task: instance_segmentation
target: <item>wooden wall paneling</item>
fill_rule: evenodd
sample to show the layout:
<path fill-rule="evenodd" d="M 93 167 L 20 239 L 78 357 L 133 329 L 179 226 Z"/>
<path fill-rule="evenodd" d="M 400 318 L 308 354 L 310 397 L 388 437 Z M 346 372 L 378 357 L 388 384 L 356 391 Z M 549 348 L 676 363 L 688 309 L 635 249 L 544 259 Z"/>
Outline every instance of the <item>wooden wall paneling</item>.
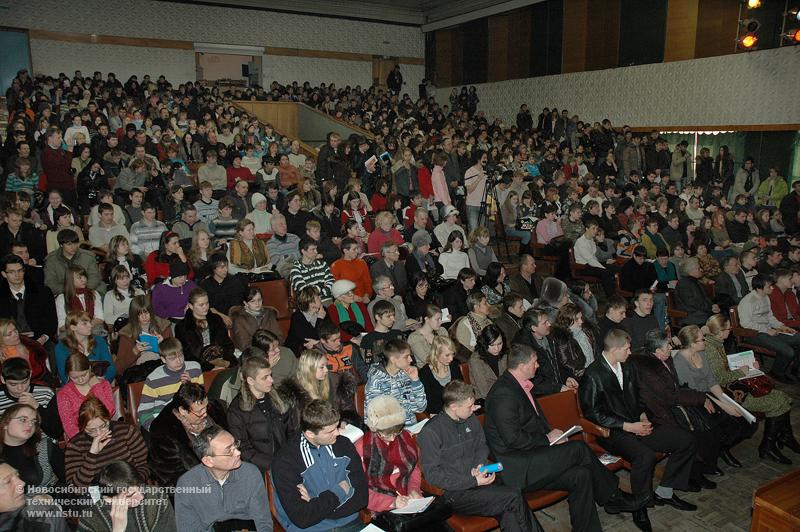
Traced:
<path fill-rule="evenodd" d="M 563 22 L 562 73 L 579 72 L 586 70 L 587 60 L 586 51 L 587 47 L 589 26 L 589 0 L 565 0 L 563 7 Z"/>
<path fill-rule="evenodd" d="M 509 64 L 510 56 L 509 37 L 511 25 L 511 16 L 507 14 L 496 15 L 488 18 L 488 50 L 487 81 L 502 81 L 510 78 L 509 73 Z"/>
<path fill-rule="evenodd" d="M 510 26 L 508 34 L 506 38 L 508 43 L 508 79 L 516 79 L 529 77 L 530 73 L 531 35 L 531 10 L 527 8 L 515 12 L 511 14 Z"/>
<path fill-rule="evenodd" d="M 193 42 L 166 39 L 144 38 L 76 33 L 60 32 L 32 29 L 28 31 L 30 39 L 50 40 L 64 42 L 129 46 L 180 49 L 193 50 L 194 46 Z"/>
<path fill-rule="evenodd" d="M 670 0 L 668 4 L 664 58 L 664 62 L 693 59 L 695 55 L 698 27 L 698 17 L 700 0 Z"/>
<path fill-rule="evenodd" d="M 730 54 L 734 52 L 736 35 L 738 27 L 738 15 L 739 7 L 738 3 L 727 0 L 702 0 L 698 7 L 697 26 L 694 58 L 699 58 Z"/>
<path fill-rule="evenodd" d="M 453 44 L 455 32 L 452 29 L 436 30 L 436 57 L 435 68 L 437 75 L 437 86 L 451 86 L 455 84 L 455 80 L 453 74 Z"/>
<path fill-rule="evenodd" d="M 617 67 L 619 54 L 619 39 L 621 0 L 595 0 L 592 4 L 592 22 L 587 32 L 586 49 L 586 70 L 599 70 Z"/>
<path fill-rule="evenodd" d="M 237 101 L 237 105 L 248 112 L 249 114 L 254 115 L 263 123 L 269 123 L 278 131 L 282 134 L 294 138 L 299 138 L 299 120 L 297 107 L 298 103 L 292 102 L 241 101 Z"/>

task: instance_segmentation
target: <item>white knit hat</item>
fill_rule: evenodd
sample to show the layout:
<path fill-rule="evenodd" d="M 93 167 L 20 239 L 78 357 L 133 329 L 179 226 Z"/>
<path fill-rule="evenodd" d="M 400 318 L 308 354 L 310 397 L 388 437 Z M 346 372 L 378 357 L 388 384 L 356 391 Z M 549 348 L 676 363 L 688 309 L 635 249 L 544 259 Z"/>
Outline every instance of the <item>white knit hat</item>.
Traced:
<path fill-rule="evenodd" d="M 356 284 L 351 281 L 346 279 L 342 279 L 335 282 L 332 287 L 331 292 L 333 297 L 336 298 L 356 288 Z"/>
<path fill-rule="evenodd" d="M 390 395 L 381 395 L 371 400 L 367 406 L 367 413 L 365 421 L 366 425 L 373 431 L 379 431 L 405 424 L 406 416 L 405 410 L 396 398 Z"/>

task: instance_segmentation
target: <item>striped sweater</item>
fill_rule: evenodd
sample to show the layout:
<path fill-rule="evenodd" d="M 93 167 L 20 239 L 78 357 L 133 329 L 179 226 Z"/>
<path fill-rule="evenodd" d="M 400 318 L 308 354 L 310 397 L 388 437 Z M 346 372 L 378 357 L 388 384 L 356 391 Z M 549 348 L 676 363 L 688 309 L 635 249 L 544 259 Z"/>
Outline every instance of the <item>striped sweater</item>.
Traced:
<path fill-rule="evenodd" d="M 133 426 L 120 421 L 113 421 L 110 426 L 112 435 L 110 440 L 98 454 L 89 453 L 92 444 L 93 438 L 83 431 L 78 434 L 68 442 L 65 453 L 65 476 L 68 483 L 75 486 L 88 486 L 92 484 L 95 477 L 107 464 L 116 461 L 124 461 L 133 467 L 145 482 L 149 479 L 150 475 L 147 459 L 147 448 L 138 427 Z"/>
<path fill-rule="evenodd" d="M 152 371 L 147 377 L 144 384 L 138 410 L 139 423 L 144 429 L 149 430 L 150 425 L 155 418 L 170 401 L 182 383 L 180 377 L 184 371 L 188 372 L 193 383 L 204 384 L 203 375 L 200 364 L 194 361 L 185 361 L 184 366 L 180 371 L 170 371 L 165 364 Z"/>
<path fill-rule="evenodd" d="M 152 252 L 158 250 L 161 234 L 168 230 L 166 226 L 163 222 L 156 220 L 149 224 L 143 219 L 132 224 L 129 233 L 130 248 L 131 252 L 145 258 Z"/>
<path fill-rule="evenodd" d="M 227 241 L 235 237 L 239 220 L 235 218 L 222 219 L 216 216 L 208 225 L 210 232 L 211 232 L 215 242 Z"/>
<path fill-rule="evenodd" d="M 207 224 L 209 224 L 213 219 L 217 217 L 219 209 L 218 208 L 218 200 L 213 199 L 208 203 L 204 202 L 201 198 L 194 203 L 197 210 L 199 220 Z"/>
<path fill-rule="evenodd" d="M 327 263 L 321 260 L 317 260 L 309 265 L 303 263 L 302 260 L 298 260 L 291 270 L 289 278 L 293 293 L 297 293 L 304 288 L 311 285 L 316 286 L 320 291 L 321 300 L 327 299 L 331 297 L 331 288 L 334 282 L 334 278 Z"/>

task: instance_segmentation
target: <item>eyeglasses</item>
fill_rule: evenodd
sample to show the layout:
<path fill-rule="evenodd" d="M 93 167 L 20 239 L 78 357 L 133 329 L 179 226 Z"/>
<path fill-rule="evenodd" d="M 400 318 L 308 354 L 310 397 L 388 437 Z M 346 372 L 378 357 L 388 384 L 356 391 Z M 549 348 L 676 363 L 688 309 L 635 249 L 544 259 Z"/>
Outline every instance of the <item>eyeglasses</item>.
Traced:
<path fill-rule="evenodd" d="M 390 289 L 391 287 L 391 289 L 395 288 L 393 284 L 389 284 L 382 287 L 381 290 Z"/>
<path fill-rule="evenodd" d="M 241 440 L 235 440 L 231 446 L 230 446 L 226 452 L 217 454 L 211 454 L 208 456 L 215 457 L 229 457 L 234 456 L 236 451 L 240 449 Z"/>
<path fill-rule="evenodd" d="M 105 421 L 103 424 L 98 427 L 94 427 L 90 428 L 88 427 L 84 429 L 85 432 L 90 435 L 94 435 L 98 434 L 104 430 L 108 429 L 110 426 L 110 421 Z"/>
<path fill-rule="evenodd" d="M 20 424 L 34 426 L 32 427 L 37 427 L 40 423 L 38 419 L 34 418 L 30 418 L 26 416 L 20 416 L 12 418 L 11 419 L 20 423 Z"/>

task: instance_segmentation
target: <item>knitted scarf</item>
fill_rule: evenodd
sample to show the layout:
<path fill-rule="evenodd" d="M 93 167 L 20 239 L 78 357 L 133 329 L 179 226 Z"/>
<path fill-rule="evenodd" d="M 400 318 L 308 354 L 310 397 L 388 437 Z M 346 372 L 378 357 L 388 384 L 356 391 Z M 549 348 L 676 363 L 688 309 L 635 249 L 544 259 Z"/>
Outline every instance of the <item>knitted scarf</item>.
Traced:
<path fill-rule="evenodd" d="M 230 242 L 230 254 L 231 262 L 241 268 L 250 270 L 258 266 L 262 266 L 268 263 L 269 259 L 269 255 L 265 243 L 259 239 L 252 239 L 252 249 L 241 240 L 235 239 Z"/>
<path fill-rule="evenodd" d="M 347 307 L 346 307 L 341 303 L 337 301 L 335 304 L 335 308 L 337 312 L 340 323 L 347 321 L 353 320 L 357 322 L 362 326 L 366 326 L 365 319 L 360 307 L 357 303 L 353 303 Z"/>
<path fill-rule="evenodd" d="M 67 311 L 86 311 L 92 318 L 94 315 L 94 294 L 93 290 L 76 288 L 75 290 L 75 294 L 67 304 Z M 82 302 L 79 295 L 83 295 L 83 302 Z"/>
<path fill-rule="evenodd" d="M 383 442 L 377 434 L 367 430 L 363 437 L 363 459 L 370 489 L 389 495 L 396 496 L 398 492 L 402 495 L 408 495 L 408 485 L 411 474 L 418 461 L 417 449 L 408 432 L 403 431 L 390 443 Z M 392 473 L 396 467 L 399 471 L 399 475 L 395 480 L 391 480 Z M 399 459 L 399 462 L 393 462 L 392 458 Z"/>

